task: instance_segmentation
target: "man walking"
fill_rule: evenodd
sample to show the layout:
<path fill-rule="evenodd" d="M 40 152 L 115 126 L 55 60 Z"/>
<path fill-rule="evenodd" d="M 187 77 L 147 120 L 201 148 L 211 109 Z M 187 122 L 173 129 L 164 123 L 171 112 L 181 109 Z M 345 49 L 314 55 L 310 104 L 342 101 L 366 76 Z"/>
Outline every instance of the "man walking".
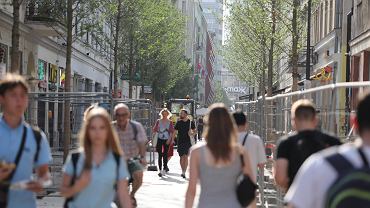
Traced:
<path fill-rule="evenodd" d="M 354 144 L 345 144 L 337 148 L 332 148 L 315 154 L 310 157 L 304 162 L 286 196 L 285 200 L 289 203 L 289 207 L 303 208 L 343 207 L 370 207 L 369 173 L 370 149 L 370 93 L 368 93 L 360 99 L 357 109 L 354 125 L 360 137 Z"/>
<path fill-rule="evenodd" d="M 28 96 L 29 88 L 24 78 L 18 75 L 7 74 L 0 82 L 0 104 L 3 110 L 3 114 L 0 118 L 0 160 L 2 160 L 0 166 L 0 207 L 15 208 L 36 208 L 36 200 L 34 192 L 41 192 L 44 184 L 50 181 L 50 176 L 48 168 L 48 164 L 51 160 L 50 148 L 45 135 L 38 129 L 32 127 L 24 121 L 23 116 L 28 105 Z M 22 181 L 29 181 L 23 188 L 19 183 Z M 35 171 L 37 178 L 32 180 L 33 169 Z"/>
<path fill-rule="evenodd" d="M 176 123 L 174 129 L 175 127 L 175 133 L 172 135 L 177 135 L 177 150 L 179 154 L 180 158 L 180 164 L 182 171 L 181 177 L 186 178 L 185 174 L 188 166 L 188 160 L 189 150 L 192 145 L 191 142 L 190 137 L 194 136 L 196 132 L 195 124 L 188 118 L 188 114 L 187 110 L 183 109 L 180 112 L 179 120 Z"/>
<path fill-rule="evenodd" d="M 257 178 L 258 173 L 257 169 L 259 169 L 259 171 L 263 171 L 265 163 L 267 162 L 266 157 L 266 155 L 262 139 L 258 136 L 250 133 L 248 128 L 248 124 L 246 116 L 242 111 L 237 111 L 232 114 L 237 125 L 239 134 L 239 142 L 247 151 L 249 155 L 252 171 L 255 177 Z M 256 200 L 249 206 L 252 207 L 256 207 Z M 260 180 L 264 180 L 262 177 Z"/>
<path fill-rule="evenodd" d="M 144 168 L 147 164 L 146 157 L 146 144 L 148 139 L 145 131 L 143 126 L 138 122 L 134 121 L 130 119 L 130 111 L 128 106 L 122 103 L 115 106 L 114 112 L 116 119 L 114 126 L 116 127 L 117 131 L 125 156 L 127 160 L 128 166 L 129 171 L 133 180 L 132 185 L 131 197 L 135 208 L 137 205 L 135 197 L 135 194 L 141 186 L 143 181 L 143 174 Z"/>
<path fill-rule="evenodd" d="M 313 103 L 308 100 L 299 100 L 293 104 L 291 111 L 291 119 L 293 127 L 297 131 L 280 140 L 278 143 L 276 159 L 274 166 L 274 177 L 277 184 L 286 190 L 290 187 L 298 170 L 306 159 L 312 154 L 328 147 L 341 144 L 341 142 L 336 138 L 322 132 L 316 129 L 318 123 L 318 119 L 316 114 L 316 110 Z"/>

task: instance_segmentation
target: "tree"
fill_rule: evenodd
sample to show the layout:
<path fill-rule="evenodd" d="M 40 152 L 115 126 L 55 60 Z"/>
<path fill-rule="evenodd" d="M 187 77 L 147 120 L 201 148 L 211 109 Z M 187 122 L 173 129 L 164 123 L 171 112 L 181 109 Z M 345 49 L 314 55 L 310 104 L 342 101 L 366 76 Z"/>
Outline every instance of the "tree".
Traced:
<path fill-rule="evenodd" d="M 20 23 L 20 7 L 24 1 L 25 0 L 9 0 L 8 4 L 9 3 L 12 5 L 13 9 L 13 15 L 12 36 L 12 45 L 10 53 L 11 63 L 10 68 L 11 66 L 10 71 L 13 73 L 21 73 L 20 64 L 20 52 L 19 48 L 20 36 L 20 31 L 19 27 Z M 5 0 L 4 4 L 7 4 L 7 0 Z"/>

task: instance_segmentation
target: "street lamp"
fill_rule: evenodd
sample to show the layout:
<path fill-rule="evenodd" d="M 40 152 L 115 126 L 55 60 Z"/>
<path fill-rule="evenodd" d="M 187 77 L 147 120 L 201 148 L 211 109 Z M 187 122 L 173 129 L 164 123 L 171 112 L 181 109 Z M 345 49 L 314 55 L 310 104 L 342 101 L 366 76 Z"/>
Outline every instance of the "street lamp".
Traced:
<path fill-rule="evenodd" d="M 311 48 L 310 42 L 311 38 L 311 12 L 312 0 L 308 0 L 307 11 L 308 18 L 307 21 L 307 44 L 306 61 L 306 79 L 307 81 L 310 80 L 310 65 L 311 60 L 310 59 L 311 51 L 310 47 Z"/>

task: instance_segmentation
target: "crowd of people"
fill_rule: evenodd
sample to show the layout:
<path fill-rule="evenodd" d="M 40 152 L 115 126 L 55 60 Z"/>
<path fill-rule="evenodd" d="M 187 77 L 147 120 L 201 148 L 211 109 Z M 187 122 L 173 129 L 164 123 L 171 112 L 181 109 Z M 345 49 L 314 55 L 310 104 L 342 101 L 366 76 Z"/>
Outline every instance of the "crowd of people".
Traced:
<path fill-rule="evenodd" d="M 176 138 L 177 152 L 180 157 L 181 177 L 188 180 L 188 188 L 185 195 L 185 208 L 194 207 L 198 182 L 201 188 L 198 205 L 199 208 L 250 207 L 257 207 L 255 181 L 265 179 L 257 177 L 263 170 L 267 161 L 263 140 L 250 131 L 246 114 L 241 111 L 230 113 L 226 106 L 218 103 L 209 107 L 209 111 L 196 128 L 195 122 L 190 119 L 186 109 L 181 110 L 177 121 L 173 124 L 171 111 L 165 108 L 161 110 L 153 128 L 156 138 L 155 148 L 158 155 L 159 178 L 169 172 L 168 162 L 173 153 L 173 148 Z M 338 138 L 327 133 L 317 130 L 318 118 L 314 104 L 308 100 L 300 100 L 294 103 L 291 109 L 291 119 L 294 132 L 280 139 L 275 153 L 273 175 L 277 185 L 287 192 L 285 198 L 288 207 L 303 208 L 340 207 L 370 207 L 370 168 L 369 164 L 370 154 L 370 94 L 365 94 L 359 101 L 356 115 L 352 120 L 361 139 L 354 144 L 342 144 Z M 64 208 L 108 208 L 119 207 L 126 208 L 137 207 L 136 194 L 143 182 L 144 170 L 147 164 L 146 153 L 148 138 L 142 124 L 131 119 L 129 106 L 121 103 L 114 107 L 114 121 L 105 109 L 94 105 L 87 108 L 84 114 L 84 122 L 79 134 L 80 148 L 70 153 L 65 161 L 60 192 L 65 199 Z M 0 208 L 36 208 L 35 194 L 51 184 L 48 164 L 52 160 L 50 148 L 45 134 L 39 129 L 28 124 L 24 119 L 24 114 L 28 105 L 29 88 L 24 78 L 18 75 L 8 74 L 0 82 L 0 103 L 3 112 L 0 121 Z M 189 176 L 186 175 L 190 156 Z M 204 141 L 193 145 L 197 139 Z"/>

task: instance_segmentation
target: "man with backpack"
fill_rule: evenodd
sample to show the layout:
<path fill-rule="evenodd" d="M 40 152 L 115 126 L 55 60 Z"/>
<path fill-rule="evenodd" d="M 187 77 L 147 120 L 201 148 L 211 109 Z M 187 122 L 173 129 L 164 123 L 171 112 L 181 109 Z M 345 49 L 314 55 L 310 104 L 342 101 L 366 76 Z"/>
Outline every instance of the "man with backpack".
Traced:
<path fill-rule="evenodd" d="M 136 208 L 136 203 L 135 194 L 141 186 L 143 181 L 143 174 L 144 168 L 147 164 L 146 157 L 146 146 L 148 139 L 145 131 L 143 126 L 138 122 L 134 121 L 130 119 L 130 111 L 128 106 L 121 103 L 116 105 L 114 109 L 114 113 L 116 118 L 114 125 L 116 128 L 125 157 L 127 159 L 128 167 L 132 180 L 132 186 L 131 197 Z"/>
<path fill-rule="evenodd" d="M 32 127 L 24 121 L 23 117 L 28 104 L 28 96 L 29 88 L 24 78 L 19 75 L 7 74 L 0 82 L 0 104 L 4 114 L 0 118 L 0 207 L 15 208 L 36 208 L 36 200 L 34 192 L 38 192 L 42 191 L 43 187 L 50 183 L 50 177 L 48 164 L 51 160 L 50 148 L 45 136 L 38 128 Z M 37 177 L 33 179 L 32 176 L 34 170 Z"/>
<path fill-rule="evenodd" d="M 277 184 L 281 187 L 286 190 L 290 187 L 298 170 L 306 159 L 313 154 L 328 147 L 341 144 L 338 139 L 322 132 L 316 129 L 318 121 L 314 105 L 311 101 L 303 99 L 304 100 L 299 100 L 293 104 L 291 111 L 291 119 L 293 127 L 297 131 L 279 140 L 277 150 L 276 159 L 274 165 L 274 177 Z"/>
<path fill-rule="evenodd" d="M 357 140 L 354 144 L 345 144 L 339 147 L 332 148 L 313 155 L 303 164 L 285 198 L 291 207 L 300 208 L 309 208 L 334 207 L 338 208 L 349 207 L 370 207 L 370 165 L 369 167 L 370 158 L 370 94 L 368 93 L 360 99 L 357 109 L 354 125 L 361 139 Z"/>

